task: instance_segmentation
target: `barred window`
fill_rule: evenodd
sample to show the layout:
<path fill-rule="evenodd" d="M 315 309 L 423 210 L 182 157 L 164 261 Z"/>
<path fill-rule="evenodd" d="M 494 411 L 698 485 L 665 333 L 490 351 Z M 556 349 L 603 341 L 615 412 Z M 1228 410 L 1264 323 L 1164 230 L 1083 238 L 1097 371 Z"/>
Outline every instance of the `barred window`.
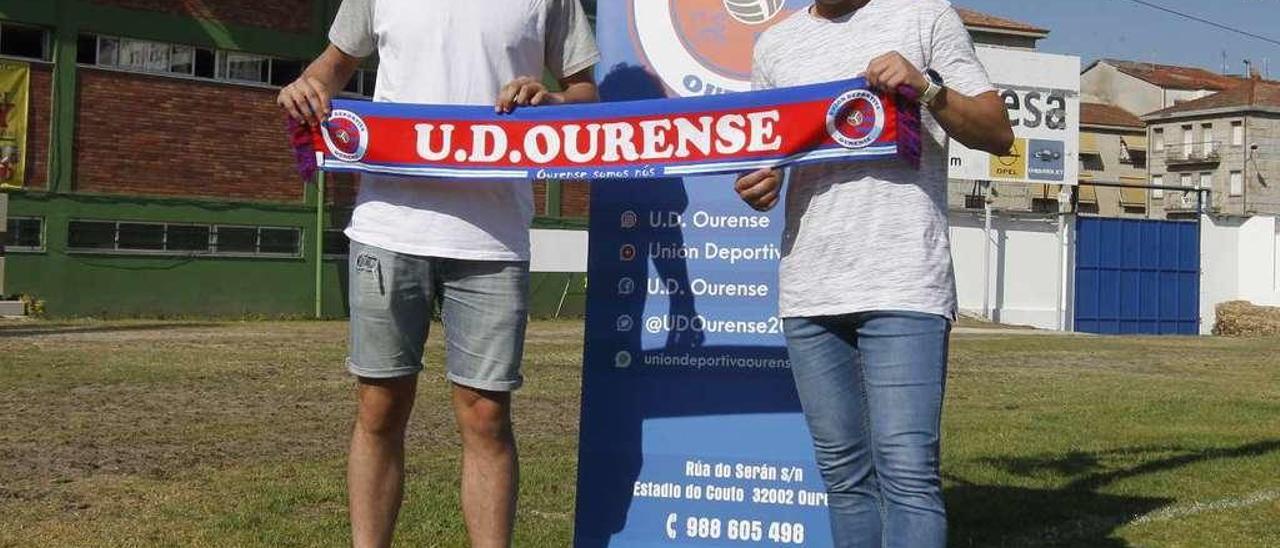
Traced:
<path fill-rule="evenodd" d="M 44 249 L 43 219 L 28 217 L 8 217 L 6 224 L 6 230 L 2 244 L 7 251 L 39 251 Z"/>
<path fill-rule="evenodd" d="M 255 255 L 279 257 L 301 257 L 301 229 L 293 227 L 218 226 L 199 224 L 122 221 L 74 220 L 69 223 L 68 246 L 72 251 L 162 254 L 237 255 Z"/>

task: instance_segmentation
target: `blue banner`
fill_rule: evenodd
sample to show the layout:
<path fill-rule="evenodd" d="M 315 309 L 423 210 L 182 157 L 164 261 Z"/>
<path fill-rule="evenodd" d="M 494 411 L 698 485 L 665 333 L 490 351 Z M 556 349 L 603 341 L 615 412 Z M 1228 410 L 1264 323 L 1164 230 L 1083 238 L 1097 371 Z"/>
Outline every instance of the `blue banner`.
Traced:
<path fill-rule="evenodd" d="M 592 185 L 588 289 L 575 546 L 831 546 L 825 496 L 791 376 L 777 311 L 777 268 L 785 203 L 764 215 L 741 203 L 733 190 L 734 175 L 720 175 Z M 759 33 L 806 3 L 798 0 L 726 1 L 600 0 L 597 22 L 604 61 L 597 70 L 603 99 L 613 101 L 726 93 L 748 89 L 752 43 Z"/>

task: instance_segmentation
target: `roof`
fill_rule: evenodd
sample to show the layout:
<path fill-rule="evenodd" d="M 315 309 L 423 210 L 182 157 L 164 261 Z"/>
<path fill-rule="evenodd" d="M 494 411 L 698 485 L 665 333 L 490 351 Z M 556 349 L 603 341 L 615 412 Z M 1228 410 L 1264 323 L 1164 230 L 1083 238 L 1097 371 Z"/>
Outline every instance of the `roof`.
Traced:
<path fill-rule="evenodd" d="M 956 11 L 967 26 L 979 27 L 1009 31 L 1044 35 L 1048 35 L 1050 31 L 1033 25 L 960 7 L 954 7 Z"/>
<path fill-rule="evenodd" d="M 1112 59 L 1102 59 L 1101 62 L 1111 65 L 1121 72 L 1165 89 L 1190 90 L 1207 90 L 1222 91 L 1235 87 L 1247 79 L 1239 77 L 1219 74 L 1202 68 L 1177 66 Z"/>
<path fill-rule="evenodd" d="M 1268 107 L 1280 110 L 1280 82 L 1255 78 L 1246 80 L 1241 85 L 1206 97 L 1181 103 L 1165 109 L 1154 112 L 1144 117 L 1144 119 L 1160 118 L 1183 113 L 1222 109 L 1246 109 L 1252 107 Z"/>
<path fill-rule="evenodd" d="M 1117 106 L 1099 103 L 1081 102 L 1080 125 L 1093 126 L 1108 126 L 1144 129 L 1145 123 L 1135 115 Z"/>

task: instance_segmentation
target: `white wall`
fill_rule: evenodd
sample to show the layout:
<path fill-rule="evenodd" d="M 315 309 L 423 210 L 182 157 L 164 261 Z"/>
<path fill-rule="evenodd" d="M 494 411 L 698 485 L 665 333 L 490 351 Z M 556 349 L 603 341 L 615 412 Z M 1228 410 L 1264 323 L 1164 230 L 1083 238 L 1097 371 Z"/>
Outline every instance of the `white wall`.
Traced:
<path fill-rule="evenodd" d="M 587 271 L 588 230 L 565 230 L 531 229 L 530 234 L 531 253 L 530 272 L 563 272 L 582 273 Z"/>
<path fill-rule="evenodd" d="M 1216 304 L 1234 300 L 1245 300 L 1261 306 L 1280 306 L 1280 222 L 1273 216 L 1256 216 L 1248 218 L 1215 218 L 1204 215 L 1201 226 L 1201 333 L 1210 334 L 1216 321 Z"/>
<path fill-rule="evenodd" d="M 952 254 L 955 267 L 959 305 L 962 313 L 977 316 L 983 315 L 985 281 L 990 284 L 989 299 L 993 319 L 1006 324 L 1034 326 L 1045 329 L 1060 329 L 1062 312 L 1060 304 L 1063 274 L 1060 242 L 1056 220 L 1037 218 L 1018 220 L 999 214 L 993 215 L 989 276 L 984 271 L 984 226 L 981 214 L 953 211 L 951 215 Z"/>

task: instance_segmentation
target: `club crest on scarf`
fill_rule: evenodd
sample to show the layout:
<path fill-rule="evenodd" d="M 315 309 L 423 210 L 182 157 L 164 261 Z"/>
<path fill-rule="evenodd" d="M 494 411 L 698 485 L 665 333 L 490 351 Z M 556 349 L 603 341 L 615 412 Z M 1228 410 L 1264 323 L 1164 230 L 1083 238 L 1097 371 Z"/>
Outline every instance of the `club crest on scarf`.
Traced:
<path fill-rule="evenodd" d="M 367 126 L 361 117 L 354 113 L 346 110 L 335 110 L 323 125 L 323 135 L 325 143 L 334 157 L 347 162 L 356 162 L 362 160 L 368 148 L 369 134 Z"/>
<path fill-rule="evenodd" d="M 885 125 L 885 108 L 879 96 L 865 89 L 856 89 L 845 92 L 832 103 L 827 112 L 826 125 L 829 136 L 843 147 L 852 149 L 863 148 L 877 141 L 883 132 Z"/>
<path fill-rule="evenodd" d="M 754 43 L 761 33 L 804 5 L 802 0 L 631 0 L 631 14 L 638 45 L 666 86 L 680 96 L 710 95 L 750 89 L 752 49 L 742 45 Z"/>

